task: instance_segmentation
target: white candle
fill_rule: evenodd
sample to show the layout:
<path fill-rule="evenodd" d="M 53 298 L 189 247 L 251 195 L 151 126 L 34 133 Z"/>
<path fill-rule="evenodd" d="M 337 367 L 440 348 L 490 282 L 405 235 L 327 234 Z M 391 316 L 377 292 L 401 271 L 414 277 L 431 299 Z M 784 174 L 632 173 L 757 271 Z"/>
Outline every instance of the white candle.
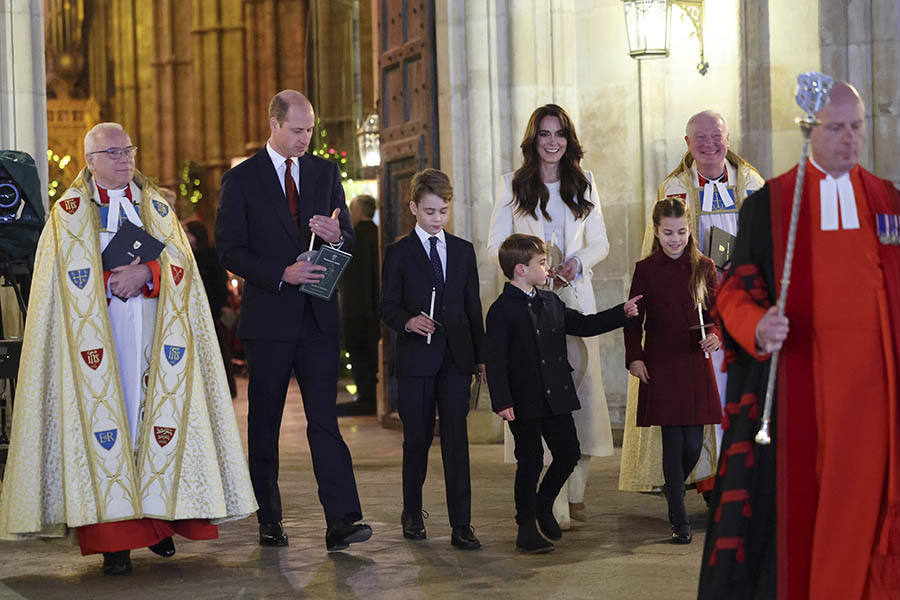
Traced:
<path fill-rule="evenodd" d="M 436 290 L 433 286 L 431 296 L 429 314 L 429 318 L 433 321 Z M 429 333 L 427 336 L 427 344 L 431 344 L 432 334 Z"/>
<path fill-rule="evenodd" d="M 704 322 L 702 311 L 702 303 L 698 301 L 697 309 L 698 307 L 698 313 L 702 340 L 705 340 L 706 338 Z M 706 359 L 710 358 L 709 352 L 703 352 Z"/>
<path fill-rule="evenodd" d="M 313 251 L 316 236 L 314 232 L 311 232 L 311 237 L 308 251 Z M 332 220 L 337 219 L 340 209 L 338 208 L 333 211 L 331 217 Z"/>

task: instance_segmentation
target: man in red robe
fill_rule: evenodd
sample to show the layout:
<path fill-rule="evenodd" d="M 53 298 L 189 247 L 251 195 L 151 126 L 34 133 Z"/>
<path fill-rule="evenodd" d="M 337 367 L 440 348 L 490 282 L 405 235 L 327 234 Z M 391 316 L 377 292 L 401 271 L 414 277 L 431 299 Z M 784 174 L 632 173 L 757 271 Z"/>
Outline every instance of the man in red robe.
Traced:
<path fill-rule="evenodd" d="M 865 108 L 855 88 L 840 81 L 833 88 L 829 104 L 816 115 L 821 123 L 811 133 L 811 157 L 807 164 L 789 293 L 784 317 L 778 317 L 774 303 L 779 291 L 797 167 L 772 181 L 744 203 L 731 271 L 719 289 L 716 309 L 723 322 L 730 361 L 723 446 L 710 514 L 700 584 L 699 598 L 840 598 L 844 600 L 900 597 L 900 435 L 898 400 L 900 325 L 900 248 L 879 223 L 890 221 L 878 215 L 900 215 L 900 197 L 891 182 L 875 177 L 856 163 L 865 135 Z M 781 349 L 770 447 L 755 444 L 772 350 Z"/>

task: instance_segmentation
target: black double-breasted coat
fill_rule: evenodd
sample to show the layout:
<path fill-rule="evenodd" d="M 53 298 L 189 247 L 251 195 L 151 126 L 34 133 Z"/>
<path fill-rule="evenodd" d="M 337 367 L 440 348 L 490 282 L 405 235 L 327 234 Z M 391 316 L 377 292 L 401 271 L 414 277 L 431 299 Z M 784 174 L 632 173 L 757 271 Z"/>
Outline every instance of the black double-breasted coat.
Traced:
<path fill-rule="evenodd" d="M 626 320 L 623 304 L 591 315 L 585 315 L 567 307 L 554 293 L 538 290 L 534 298 L 507 282 L 502 293 L 489 309 L 486 320 L 486 369 L 493 410 L 497 412 L 513 406 L 516 418 L 535 418 L 569 413 L 580 408 L 567 356 L 566 335 L 587 337 L 601 334 L 623 326 Z"/>

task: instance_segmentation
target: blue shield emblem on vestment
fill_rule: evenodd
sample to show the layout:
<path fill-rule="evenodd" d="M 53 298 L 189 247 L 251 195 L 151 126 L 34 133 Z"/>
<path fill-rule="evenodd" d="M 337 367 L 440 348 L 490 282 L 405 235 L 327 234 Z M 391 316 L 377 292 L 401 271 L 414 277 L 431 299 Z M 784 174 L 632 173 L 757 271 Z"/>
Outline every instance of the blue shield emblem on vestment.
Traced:
<path fill-rule="evenodd" d="M 162 217 L 166 217 L 168 215 L 169 209 L 168 205 L 163 202 L 153 199 L 153 205 L 156 210 Z"/>
<path fill-rule="evenodd" d="M 165 357 L 171 366 L 175 366 L 181 360 L 183 356 L 185 351 L 185 347 L 170 345 L 164 345 L 164 349 Z"/>
<path fill-rule="evenodd" d="M 79 269 L 68 271 L 68 275 L 73 284 L 80 289 L 84 288 L 89 278 L 90 272 L 90 268 L 86 268 L 82 269 Z"/>
<path fill-rule="evenodd" d="M 99 431 L 95 431 L 94 434 L 98 442 L 105 450 L 109 451 L 115 444 L 117 436 L 117 429 L 109 429 L 111 430 Z"/>

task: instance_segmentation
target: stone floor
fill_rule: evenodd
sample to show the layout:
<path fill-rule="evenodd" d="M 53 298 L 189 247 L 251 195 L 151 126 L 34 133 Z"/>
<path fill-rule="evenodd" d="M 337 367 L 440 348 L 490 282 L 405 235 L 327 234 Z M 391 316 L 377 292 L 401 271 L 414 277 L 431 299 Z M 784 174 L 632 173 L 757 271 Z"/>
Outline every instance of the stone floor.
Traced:
<path fill-rule="evenodd" d="M 474 598 L 486 593 L 493 599 L 569 599 L 594 598 L 679 600 L 695 597 L 703 541 L 704 507 L 697 494 L 688 493 L 688 506 L 696 531 L 693 545 L 676 547 L 668 543 L 665 504 L 661 497 L 616 491 L 619 455 L 593 461 L 586 498 L 589 520 L 568 531 L 551 554 L 527 557 L 514 551 L 513 490 L 514 465 L 503 465 L 501 446 L 471 446 L 473 523 L 484 548 L 473 552 L 457 551 L 450 547 L 439 448 L 433 448 L 425 491 L 427 541 L 407 542 L 399 532 L 401 432 L 382 428 L 373 417 L 342 417 L 341 429 L 351 450 L 366 520 L 374 529 L 373 539 L 341 553 L 325 552 L 323 515 L 317 499 L 297 387 L 293 387 L 281 437 L 281 486 L 289 548 L 259 548 L 254 517 L 221 526 L 219 540 L 198 543 L 176 538 L 177 555 L 164 560 L 143 549 L 132 552 L 134 574 L 119 578 L 103 577 L 98 556 L 83 557 L 68 541 L 0 542 L 0 599 L 103 598 L 241 598 L 378 599 Z M 242 430 L 246 427 L 245 379 L 235 405 Z"/>

